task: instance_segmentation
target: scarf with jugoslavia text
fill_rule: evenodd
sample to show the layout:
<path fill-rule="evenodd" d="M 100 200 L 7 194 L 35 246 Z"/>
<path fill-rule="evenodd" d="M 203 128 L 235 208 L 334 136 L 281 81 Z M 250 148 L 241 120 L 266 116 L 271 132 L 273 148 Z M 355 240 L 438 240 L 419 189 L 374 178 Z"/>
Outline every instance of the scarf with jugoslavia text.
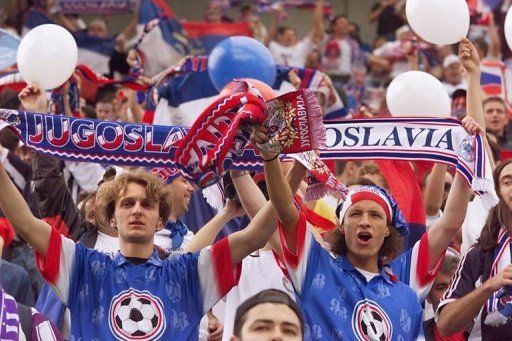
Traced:
<path fill-rule="evenodd" d="M 511 317 L 512 319 L 512 288 L 507 286 L 500 289 L 492 294 L 486 303 L 487 315 L 484 321 L 485 324 L 496 327 L 506 324 Z M 502 227 L 499 232 L 498 237 L 498 245 L 495 250 L 494 255 L 494 259 L 489 276 L 491 278 L 497 275 L 511 263 L 512 259 L 511 251 L 512 252 L 511 246 L 512 240 L 508 233 L 506 228 Z"/>
<path fill-rule="evenodd" d="M 489 160 L 480 135 L 470 136 L 456 119 L 426 118 L 380 118 L 349 120 L 325 124 L 326 132 L 326 146 L 320 150 L 320 159 L 336 159 L 343 160 L 366 159 L 422 160 L 444 163 L 455 166 L 457 170 L 480 196 L 486 209 L 496 205 L 498 201 L 494 188 Z M 174 158 L 177 147 L 176 141 L 182 140 L 189 129 L 183 127 L 150 125 L 82 119 L 12 110 L 0 109 L 0 129 L 8 126 L 16 132 L 27 146 L 39 152 L 65 160 L 151 167 L 179 167 Z M 252 170 L 261 169 L 261 160 L 254 150 L 248 145 L 230 166 L 223 169 Z M 326 186 L 332 185 L 327 181 Z"/>
<path fill-rule="evenodd" d="M 323 147 L 325 143 L 325 128 L 322 121 L 321 110 L 315 95 L 311 90 L 302 90 L 288 93 L 266 102 L 262 98 L 258 90 L 245 81 L 236 81 L 234 88 L 227 96 L 220 97 L 203 111 L 179 145 L 174 157 L 176 162 L 182 166 L 195 182 L 204 187 L 217 182 L 220 178 L 242 154 L 249 141 L 253 125 L 263 125 L 267 127 L 269 132 L 269 140 L 261 147 L 269 151 L 277 153 L 299 153 Z"/>

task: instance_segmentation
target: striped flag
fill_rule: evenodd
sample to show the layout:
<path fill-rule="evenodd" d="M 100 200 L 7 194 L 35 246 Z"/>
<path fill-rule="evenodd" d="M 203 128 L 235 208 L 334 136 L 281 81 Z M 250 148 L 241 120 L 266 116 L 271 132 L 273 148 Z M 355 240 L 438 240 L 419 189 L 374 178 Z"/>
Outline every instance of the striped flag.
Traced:
<path fill-rule="evenodd" d="M 95 73 L 102 74 L 109 74 L 109 62 L 114 50 L 115 40 L 112 38 L 104 38 L 92 36 L 81 32 L 74 32 L 73 35 L 77 44 L 78 50 L 78 63 L 86 65 L 92 69 Z M 47 24 L 56 24 L 42 12 L 36 9 L 32 9 L 28 11 L 23 32 L 26 33 L 31 29 L 40 25 Z"/>
<path fill-rule="evenodd" d="M 158 100 L 154 116 L 153 124 L 191 126 L 195 121 L 198 115 L 217 97 L 218 93 L 210 80 L 207 70 L 207 56 L 188 57 L 181 70 L 181 74 L 171 78 L 158 88 Z M 290 70 L 295 70 L 301 79 L 300 88 L 314 89 L 325 101 L 323 106 L 324 112 L 324 119 L 339 119 L 346 115 L 345 107 L 338 94 L 322 72 L 310 69 L 301 69 L 282 66 L 277 66 L 277 75 L 273 88 L 278 95 L 296 90 L 289 81 L 288 77 Z"/>
<path fill-rule="evenodd" d="M 187 55 L 192 54 L 202 53 L 201 45 L 193 39 L 189 38 L 178 21 L 175 15 L 164 0 L 141 0 L 137 30 L 138 49 L 141 54 L 143 59 L 144 73 L 149 76 L 153 76 L 165 70 L 169 67 L 178 63 L 179 60 Z M 158 19 L 157 24 L 150 30 L 147 29 L 147 24 L 155 20 Z"/>
<path fill-rule="evenodd" d="M 206 54 L 209 54 L 214 47 L 222 40 L 230 36 L 243 36 L 252 37 L 252 32 L 247 22 L 235 23 L 219 23 L 197 22 L 184 22 L 183 26 L 188 35 L 192 38 L 199 40 L 203 47 Z"/>
<path fill-rule="evenodd" d="M 481 70 L 481 85 L 482 89 L 487 96 L 498 96 L 506 99 L 505 74 L 505 66 L 503 62 L 499 61 L 482 61 Z"/>

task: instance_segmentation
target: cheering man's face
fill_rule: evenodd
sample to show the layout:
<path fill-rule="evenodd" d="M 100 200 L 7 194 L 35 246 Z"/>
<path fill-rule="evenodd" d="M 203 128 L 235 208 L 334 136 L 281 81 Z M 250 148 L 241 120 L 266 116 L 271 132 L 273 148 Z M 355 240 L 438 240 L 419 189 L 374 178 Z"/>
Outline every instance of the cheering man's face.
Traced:
<path fill-rule="evenodd" d="M 345 240 L 348 248 L 347 257 L 352 264 L 357 267 L 357 264 L 365 263 L 369 260 L 375 260 L 375 264 L 377 264 L 379 253 L 385 239 L 390 233 L 387 222 L 387 218 L 384 209 L 373 200 L 363 200 L 355 203 L 348 209 L 344 218 L 342 227 L 342 232 L 345 236 Z"/>
<path fill-rule="evenodd" d="M 143 185 L 133 182 L 129 182 L 126 186 L 125 190 L 121 194 L 115 205 L 114 217 L 112 218 L 111 223 L 114 227 L 117 227 L 120 238 L 133 243 L 145 243 L 152 242 L 155 233 L 162 225 L 159 213 L 159 202 L 151 200 L 147 196 L 146 189 Z"/>

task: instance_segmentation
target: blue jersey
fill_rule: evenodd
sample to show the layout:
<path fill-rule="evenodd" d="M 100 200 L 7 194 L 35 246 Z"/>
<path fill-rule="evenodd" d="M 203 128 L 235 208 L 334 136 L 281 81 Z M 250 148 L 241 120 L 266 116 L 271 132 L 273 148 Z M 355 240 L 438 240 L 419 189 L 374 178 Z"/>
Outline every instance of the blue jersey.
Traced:
<path fill-rule="evenodd" d="M 179 254 L 161 260 L 156 251 L 144 264 L 134 265 L 119 253 L 114 258 L 83 246 L 61 236 L 57 233 L 52 233 L 46 259 L 41 269 L 58 295 L 69 308 L 71 313 L 71 337 L 75 340 L 149 339 L 154 340 L 193 340 L 198 338 L 198 326 L 201 318 L 237 281 L 240 269 L 233 276 L 228 241 L 224 239 L 210 248 L 197 253 Z"/>
<path fill-rule="evenodd" d="M 298 228 L 297 256 L 289 251 L 283 241 L 283 253 L 286 267 L 295 289 L 297 297 L 305 317 L 305 336 L 307 340 L 416 340 L 423 337 L 422 326 L 422 310 L 417 294 L 407 285 L 399 281 L 383 267 L 378 274 L 368 282 L 365 276 L 351 265 L 345 257 L 334 257 L 320 245 L 306 227 L 306 220 L 301 216 Z"/>

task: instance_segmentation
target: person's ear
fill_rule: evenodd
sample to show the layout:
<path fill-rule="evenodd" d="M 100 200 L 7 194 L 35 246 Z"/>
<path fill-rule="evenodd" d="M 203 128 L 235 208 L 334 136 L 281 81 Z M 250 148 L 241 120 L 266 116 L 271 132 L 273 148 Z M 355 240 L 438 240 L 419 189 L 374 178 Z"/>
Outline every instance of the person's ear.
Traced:
<path fill-rule="evenodd" d="M 117 222 L 115 218 L 116 217 L 112 217 L 110 220 L 110 225 L 112 228 L 116 228 L 117 226 Z"/>
<path fill-rule="evenodd" d="M 385 237 L 388 237 L 390 234 L 390 228 L 388 225 L 386 228 Z"/>
<path fill-rule="evenodd" d="M 161 218 L 159 218 L 157 223 L 156 226 L 156 230 L 157 232 L 161 230 L 162 230 L 164 225 Z"/>
<path fill-rule="evenodd" d="M 344 224 L 341 224 L 339 228 L 340 232 L 340 233 L 344 235 L 345 233 Z"/>

